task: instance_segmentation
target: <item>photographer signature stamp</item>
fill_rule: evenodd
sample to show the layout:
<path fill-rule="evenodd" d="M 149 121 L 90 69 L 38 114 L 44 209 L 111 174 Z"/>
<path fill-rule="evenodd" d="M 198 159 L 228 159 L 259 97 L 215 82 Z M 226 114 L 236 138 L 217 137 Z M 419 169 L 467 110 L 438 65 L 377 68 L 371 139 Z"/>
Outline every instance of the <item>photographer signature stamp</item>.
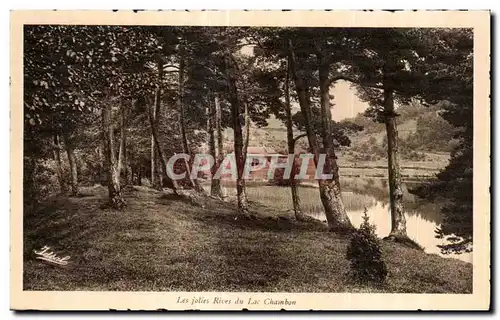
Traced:
<path fill-rule="evenodd" d="M 48 246 L 44 246 L 41 250 L 37 251 L 38 250 L 33 250 L 36 256 L 37 255 L 36 259 L 43 260 L 54 264 L 61 265 L 68 265 L 70 257 L 71 256 L 59 257 L 58 257 L 56 253 L 50 250 L 52 249 Z"/>

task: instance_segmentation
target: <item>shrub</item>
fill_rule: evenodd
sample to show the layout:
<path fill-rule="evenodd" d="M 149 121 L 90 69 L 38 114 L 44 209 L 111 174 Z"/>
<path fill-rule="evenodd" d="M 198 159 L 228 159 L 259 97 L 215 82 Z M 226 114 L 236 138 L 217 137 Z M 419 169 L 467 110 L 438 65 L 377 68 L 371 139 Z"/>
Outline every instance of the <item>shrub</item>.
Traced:
<path fill-rule="evenodd" d="M 387 268 L 385 263 L 382 259 L 382 255 L 379 240 L 375 234 L 375 226 L 369 223 L 369 219 L 366 208 L 365 209 L 363 219 L 364 220 L 359 229 L 355 231 L 351 238 L 350 243 L 347 249 L 347 258 L 350 262 L 351 276 L 358 281 L 367 281 L 379 283 L 383 283 L 385 281 L 387 274 Z"/>

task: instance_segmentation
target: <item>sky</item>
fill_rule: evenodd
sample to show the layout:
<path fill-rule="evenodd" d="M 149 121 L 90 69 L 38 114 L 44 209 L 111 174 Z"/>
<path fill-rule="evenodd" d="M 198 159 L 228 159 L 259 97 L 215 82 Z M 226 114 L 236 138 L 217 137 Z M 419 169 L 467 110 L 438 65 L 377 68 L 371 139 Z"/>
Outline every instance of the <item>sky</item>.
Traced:
<path fill-rule="evenodd" d="M 356 95 L 355 90 L 351 88 L 349 83 L 345 81 L 341 80 L 341 81 L 336 82 L 335 86 L 330 89 L 330 93 L 335 96 L 334 100 L 335 106 L 332 107 L 332 120 L 336 121 L 340 121 L 347 118 L 351 118 L 355 117 L 359 113 L 364 112 L 368 106 L 368 104 L 360 100 Z M 248 56 L 253 56 L 253 46 L 251 45 L 241 47 L 241 54 Z M 298 105 L 293 106 L 298 109 Z"/>
<path fill-rule="evenodd" d="M 333 101 L 335 105 L 332 108 L 332 119 L 335 121 L 339 121 L 344 119 L 349 118 L 355 117 L 358 113 L 364 112 L 369 105 L 365 102 L 361 101 L 356 95 L 355 90 L 351 88 L 349 83 L 345 81 L 338 81 L 335 86 L 331 88 L 330 93 L 335 96 Z"/>

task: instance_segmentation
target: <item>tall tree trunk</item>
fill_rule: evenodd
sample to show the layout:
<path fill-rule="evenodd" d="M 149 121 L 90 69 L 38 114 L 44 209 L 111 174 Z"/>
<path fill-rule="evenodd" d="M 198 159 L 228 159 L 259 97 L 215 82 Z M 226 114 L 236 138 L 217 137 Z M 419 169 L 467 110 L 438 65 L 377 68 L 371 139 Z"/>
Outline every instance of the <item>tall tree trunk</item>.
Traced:
<path fill-rule="evenodd" d="M 125 133 L 124 140 L 124 144 L 123 163 L 123 171 L 124 181 L 127 185 L 131 183 L 130 173 L 128 160 L 129 156 L 128 147 L 127 136 Z"/>
<path fill-rule="evenodd" d="M 62 194 L 67 193 L 68 189 L 66 183 L 65 184 L 64 173 L 61 158 L 60 151 L 61 153 L 61 147 L 59 141 L 59 137 L 57 133 L 54 133 L 53 137 L 54 147 L 53 154 L 54 152 L 54 159 L 56 163 L 56 169 L 58 181 L 60 186 L 60 190 Z"/>
<path fill-rule="evenodd" d="M 97 147 L 98 167 L 98 177 L 97 181 L 103 186 L 107 184 L 107 178 L 106 180 L 104 179 L 106 172 L 105 168 L 106 164 L 105 155 L 105 150 L 106 146 L 105 141 L 105 137 L 103 134 L 100 145 Z"/>
<path fill-rule="evenodd" d="M 121 177 L 121 175 L 123 170 L 124 162 L 124 155 L 126 151 L 125 148 L 126 133 L 125 122 L 125 109 L 123 105 L 120 105 L 120 140 L 118 158 L 118 163 L 117 165 L 118 171 Z"/>
<path fill-rule="evenodd" d="M 299 103 L 306 125 L 306 131 L 310 147 L 313 153 L 315 166 L 318 167 L 319 159 L 319 148 L 315 133 L 312 127 L 312 113 L 310 108 L 309 87 L 303 75 L 299 76 L 297 62 L 291 41 L 289 41 L 289 53 L 291 73 L 295 83 L 295 87 L 298 95 Z M 330 230 L 343 232 L 352 230 L 351 221 L 343 219 L 342 213 L 343 207 L 340 196 L 340 190 L 336 184 L 326 181 L 323 178 L 318 180 L 321 201 L 323 205 Z M 325 97 L 322 93 L 321 97 L 322 103 Z M 323 89 L 324 92 L 324 84 Z"/>
<path fill-rule="evenodd" d="M 152 134 L 151 141 L 151 184 L 154 189 L 162 191 L 162 179 L 160 171 L 160 165 L 162 160 L 159 151 L 161 148 L 158 144 L 159 138 L 158 133 L 155 138 Z M 152 116 L 153 125 L 157 129 L 159 125 L 159 121 L 161 105 L 161 96 L 163 76 L 163 63 L 160 59 L 157 62 L 158 75 L 157 82 L 157 87 L 155 92 L 154 105 L 151 109 L 152 115 L 150 112 L 150 116 Z"/>
<path fill-rule="evenodd" d="M 291 108 L 290 97 L 290 90 L 289 86 L 290 82 L 290 65 L 288 61 L 287 66 L 287 74 L 285 82 L 285 103 L 286 121 L 287 137 L 288 153 L 294 155 L 293 164 L 292 164 L 294 169 L 296 167 L 295 160 L 295 141 L 293 135 L 293 125 Z M 293 169 L 289 180 L 290 184 L 294 212 L 296 220 L 301 221 L 305 220 L 305 217 L 301 209 L 301 202 L 295 178 L 295 171 L 297 171 Z"/>
<path fill-rule="evenodd" d="M 63 134 L 64 142 L 70 168 L 70 175 L 71 195 L 75 196 L 77 195 L 79 190 L 78 187 L 78 181 L 77 164 L 75 152 L 74 147 L 70 138 L 67 134 Z"/>
<path fill-rule="evenodd" d="M 153 113 L 153 119 L 156 129 L 158 129 L 160 125 L 160 120 L 161 102 L 163 83 L 163 62 L 160 60 L 158 60 L 158 81 L 155 94 Z M 161 162 L 163 161 L 161 158 L 160 151 L 164 151 L 159 144 L 159 135 L 157 134 L 155 139 L 155 154 L 154 158 L 155 176 L 155 182 L 153 186 L 156 190 L 163 190 L 163 179 L 166 178 L 166 171 L 161 170 Z M 165 175 L 161 176 L 163 172 Z"/>
<path fill-rule="evenodd" d="M 341 195 L 339 176 L 339 170 L 336 159 L 332 135 L 332 120 L 330 98 L 330 82 L 329 78 L 330 64 L 326 62 L 326 58 L 319 54 L 318 59 L 318 65 L 320 88 L 321 113 L 322 125 L 322 136 L 324 152 L 326 156 L 323 174 L 333 174 L 332 179 L 324 179 L 322 182 L 324 187 L 320 190 L 320 194 L 322 202 L 327 211 L 332 213 L 334 221 L 330 226 L 341 231 L 348 231 L 354 228 L 346 212 Z"/>
<path fill-rule="evenodd" d="M 384 106 L 385 122 L 387 134 L 388 148 L 388 164 L 389 186 L 389 190 L 391 210 L 391 228 L 390 237 L 407 237 L 406 228 L 406 223 L 403 204 L 403 192 L 401 182 L 401 178 L 399 162 L 398 147 L 398 136 L 397 125 L 395 119 L 396 115 L 394 109 L 394 102 L 392 89 L 385 88 L 384 91 Z"/>
<path fill-rule="evenodd" d="M 185 64 L 182 53 L 180 57 L 179 68 L 179 80 L 178 78 L 179 86 L 179 99 L 178 97 L 179 110 L 180 128 L 182 141 L 183 151 L 185 154 L 189 155 L 189 159 L 186 163 L 186 172 L 192 188 L 198 192 L 204 193 L 204 190 L 199 183 L 198 178 L 191 178 L 191 169 L 193 164 L 193 160 L 192 155 L 187 136 L 186 128 L 185 113 L 183 100 L 184 94 L 184 72 Z"/>
<path fill-rule="evenodd" d="M 164 176 L 165 180 L 171 181 L 173 191 L 177 194 L 179 189 L 178 182 L 174 179 L 170 179 L 168 175 L 167 159 L 166 159 L 159 141 L 158 126 L 158 122 L 156 116 L 154 115 L 159 113 L 161 101 L 162 81 L 163 69 L 163 65 L 159 60 L 158 64 L 159 74 L 154 100 L 154 106 L 150 107 L 148 112 L 149 116 L 152 133 L 153 143 L 157 149 L 152 151 L 152 153 L 157 152 L 162 171 Z M 157 165 L 152 163 L 152 168 Z M 162 185 L 160 180 L 160 189 Z"/>
<path fill-rule="evenodd" d="M 243 163 L 246 164 L 247 160 L 248 149 L 250 137 L 250 119 L 248 109 L 248 104 L 245 100 L 244 110 L 245 132 L 244 136 L 243 151 L 242 149 L 243 155 Z M 245 200 L 248 204 L 248 197 L 246 188 L 243 189 Z"/>
<path fill-rule="evenodd" d="M 241 109 L 240 104 L 236 82 L 234 75 L 234 70 L 235 66 L 230 56 L 226 54 L 225 61 L 228 81 L 229 97 L 231 105 L 231 112 L 234 135 L 234 153 L 237 171 L 236 187 L 237 191 L 238 211 L 242 214 L 248 214 L 248 206 L 245 195 L 245 182 L 243 178 L 244 163 L 243 154 L 243 139 L 242 128 L 240 120 Z"/>
<path fill-rule="evenodd" d="M 178 182 L 174 179 L 172 179 L 168 178 L 167 161 L 164 154 L 159 142 L 158 135 L 158 130 L 157 125 L 154 120 L 153 113 L 153 107 L 150 107 L 149 115 L 151 128 L 152 130 L 152 134 L 156 148 L 156 150 L 158 153 L 159 158 L 164 177 L 170 181 L 172 182 L 172 188 L 175 193 L 178 193 L 179 187 Z"/>
<path fill-rule="evenodd" d="M 151 143 L 150 156 L 151 160 L 150 164 L 151 172 L 150 178 L 151 182 L 151 186 L 153 187 L 157 186 L 156 171 L 156 149 L 155 140 L 153 134 L 151 136 Z M 153 118 L 153 122 L 155 122 L 155 117 L 154 112 L 152 116 Z"/>
<path fill-rule="evenodd" d="M 105 139 L 106 151 L 105 149 L 108 172 L 108 189 L 109 201 L 111 208 L 120 209 L 126 205 L 122 195 L 120 181 L 120 177 L 116 157 L 114 143 L 114 133 L 112 123 L 112 107 L 109 101 L 103 111 L 103 132 Z"/>
<path fill-rule="evenodd" d="M 208 126 L 207 130 L 209 135 L 209 152 L 212 157 L 216 162 L 217 157 L 215 137 L 216 133 L 216 123 L 217 121 L 215 101 L 209 103 L 208 117 Z M 222 198 L 222 192 L 220 183 L 220 179 L 214 179 L 215 174 L 216 174 L 218 167 L 215 163 L 211 169 L 211 189 L 210 194 L 215 197 Z"/>
<path fill-rule="evenodd" d="M 220 102 L 217 94 L 216 93 L 214 98 L 215 110 L 215 123 L 217 138 L 217 158 L 214 167 L 216 167 L 216 172 L 220 167 L 224 160 L 224 135 L 222 127 L 222 112 Z M 221 197 L 224 197 L 224 193 L 222 192 L 221 181 L 220 178 L 218 181 Z"/>

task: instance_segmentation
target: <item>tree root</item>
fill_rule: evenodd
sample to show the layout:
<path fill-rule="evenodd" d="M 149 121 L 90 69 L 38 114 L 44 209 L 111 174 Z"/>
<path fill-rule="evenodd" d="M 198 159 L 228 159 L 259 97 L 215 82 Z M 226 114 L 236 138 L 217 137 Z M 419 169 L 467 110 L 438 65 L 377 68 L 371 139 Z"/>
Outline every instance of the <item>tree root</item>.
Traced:
<path fill-rule="evenodd" d="M 309 216 L 302 213 L 298 213 L 300 214 L 295 214 L 295 220 L 299 222 L 321 222 L 321 221 L 315 218 Z"/>
<path fill-rule="evenodd" d="M 414 241 L 407 236 L 405 235 L 400 235 L 390 234 L 390 235 L 382 239 L 386 241 L 403 244 L 405 246 L 409 248 L 421 251 L 424 251 L 424 248 Z"/>

